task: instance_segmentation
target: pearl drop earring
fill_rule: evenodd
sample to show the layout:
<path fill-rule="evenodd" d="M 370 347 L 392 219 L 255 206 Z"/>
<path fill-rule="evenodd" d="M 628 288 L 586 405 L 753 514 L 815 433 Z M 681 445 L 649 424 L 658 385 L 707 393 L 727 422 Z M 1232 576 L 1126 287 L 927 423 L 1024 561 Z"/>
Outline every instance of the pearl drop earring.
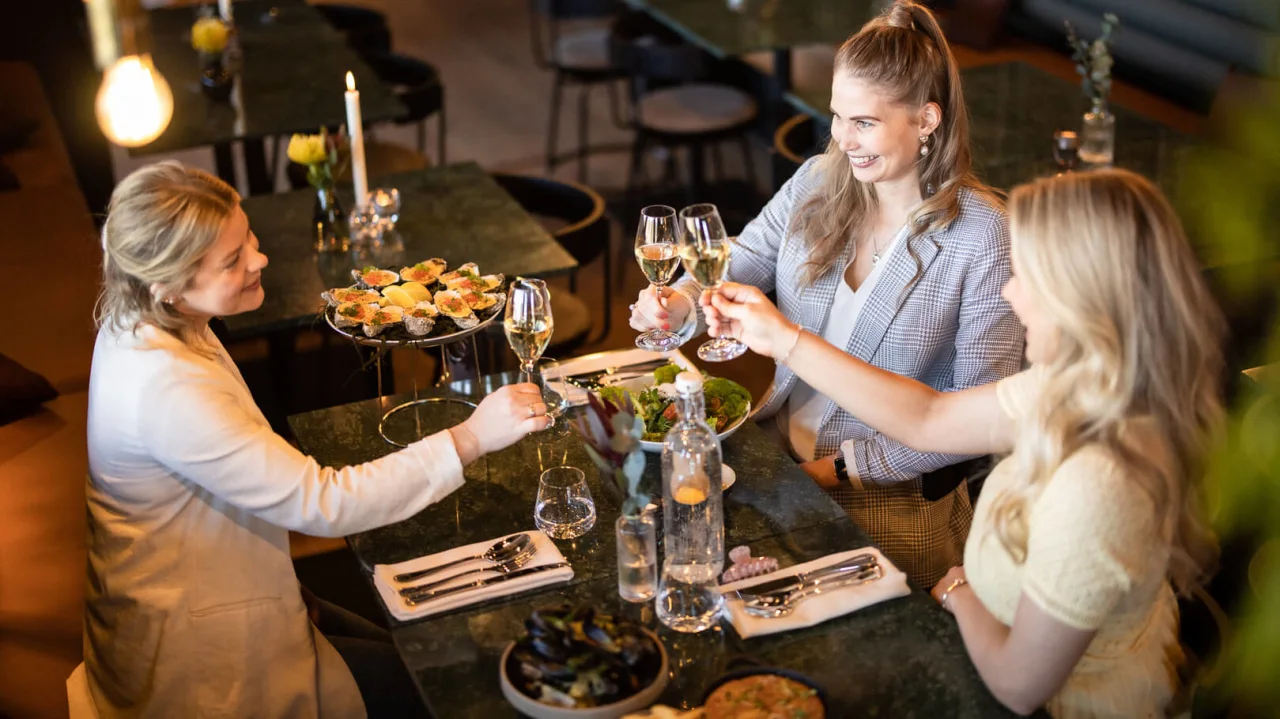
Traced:
<path fill-rule="evenodd" d="M 920 155 L 923 157 L 928 155 L 930 150 L 929 151 L 928 142 L 929 136 L 925 135 L 924 136 L 920 136 L 919 140 L 921 144 Z"/>

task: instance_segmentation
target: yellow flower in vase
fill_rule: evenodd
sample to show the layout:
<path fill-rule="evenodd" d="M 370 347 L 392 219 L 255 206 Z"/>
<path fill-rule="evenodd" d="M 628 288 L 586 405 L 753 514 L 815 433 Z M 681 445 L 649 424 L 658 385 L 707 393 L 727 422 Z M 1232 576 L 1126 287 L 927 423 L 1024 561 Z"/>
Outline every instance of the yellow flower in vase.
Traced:
<path fill-rule="evenodd" d="M 329 159 L 329 148 L 324 134 L 311 135 L 295 134 L 290 139 L 287 149 L 287 155 L 292 162 L 305 165 L 313 165 L 325 162 Z"/>
<path fill-rule="evenodd" d="M 226 48 L 230 34 L 230 30 L 225 23 L 215 17 L 202 17 L 193 24 L 191 31 L 191 39 L 192 47 L 198 51 L 210 55 L 215 55 L 220 53 Z"/>

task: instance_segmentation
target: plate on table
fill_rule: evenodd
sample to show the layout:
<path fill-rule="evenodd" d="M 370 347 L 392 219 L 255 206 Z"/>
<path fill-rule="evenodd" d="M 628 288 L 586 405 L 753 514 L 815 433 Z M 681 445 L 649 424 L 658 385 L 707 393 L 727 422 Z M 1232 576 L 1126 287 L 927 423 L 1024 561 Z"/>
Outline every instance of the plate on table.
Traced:
<path fill-rule="evenodd" d="M 612 389 L 624 390 L 630 394 L 646 425 L 646 433 L 641 442 L 644 451 L 658 453 L 662 451 L 663 439 L 675 419 L 674 396 L 674 377 L 684 368 L 673 363 L 652 372 L 607 382 L 602 392 Z M 707 377 L 704 381 L 704 395 L 708 416 L 708 424 L 713 424 L 721 441 L 732 435 L 749 418 L 752 408 L 751 394 L 739 384 L 722 378 Z M 726 488 L 732 483 L 726 480 Z"/>

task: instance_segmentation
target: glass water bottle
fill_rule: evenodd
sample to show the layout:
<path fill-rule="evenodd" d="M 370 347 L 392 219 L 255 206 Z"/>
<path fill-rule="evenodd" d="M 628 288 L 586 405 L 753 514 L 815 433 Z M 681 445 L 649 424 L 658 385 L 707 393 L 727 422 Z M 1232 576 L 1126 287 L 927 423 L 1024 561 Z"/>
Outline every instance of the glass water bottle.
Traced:
<path fill-rule="evenodd" d="M 722 460 L 719 439 L 705 420 L 702 376 L 696 372 L 683 372 L 676 378 L 678 420 L 665 437 L 662 456 L 664 534 L 664 557 L 656 604 L 657 617 L 667 626 L 681 632 L 700 632 L 716 625 L 722 602 L 717 580 L 724 566 L 724 532 L 721 475 Z"/>

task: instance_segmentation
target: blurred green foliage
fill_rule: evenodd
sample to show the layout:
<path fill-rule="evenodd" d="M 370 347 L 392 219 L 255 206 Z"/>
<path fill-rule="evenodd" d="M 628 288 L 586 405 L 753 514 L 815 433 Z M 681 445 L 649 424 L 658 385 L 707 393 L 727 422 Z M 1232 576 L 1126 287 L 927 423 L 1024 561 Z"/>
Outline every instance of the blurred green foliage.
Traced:
<path fill-rule="evenodd" d="M 1225 577 L 1234 567 L 1241 594 L 1233 616 L 1231 637 L 1216 673 L 1220 678 L 1211 693 L 1234 699 L 1233 717 L 1272 707 L 1280 696 L 1280 540 L 1280 366 L 1243 381 L 1232 399 L 1228 433 L 1210 461 L 1207 485 L 1212 516 L 1225 550 L 1221 563 Z M 1195 153 L 1188 165 L 1182 191 L 1198 195 L 1180 203 L 1202 259 L 1209 267 L 1234 266 L 1226 302 L 1238 301 L 1243 305 L 1267 304 L 1280 293 L 1275 274 L 1280 234 L 1280 97 L 1257 96 L 1252 105 L 1230 119 L 1217 141 Z M 1272 318 L 1269 337 L 1247 338 L 1269 358 L 1280 356 L 1280 325 Z M 1223 580 L 1212 586 L 1220 591 Z M 1266 715 L 1280 714 L 1273 708 Z"/>

